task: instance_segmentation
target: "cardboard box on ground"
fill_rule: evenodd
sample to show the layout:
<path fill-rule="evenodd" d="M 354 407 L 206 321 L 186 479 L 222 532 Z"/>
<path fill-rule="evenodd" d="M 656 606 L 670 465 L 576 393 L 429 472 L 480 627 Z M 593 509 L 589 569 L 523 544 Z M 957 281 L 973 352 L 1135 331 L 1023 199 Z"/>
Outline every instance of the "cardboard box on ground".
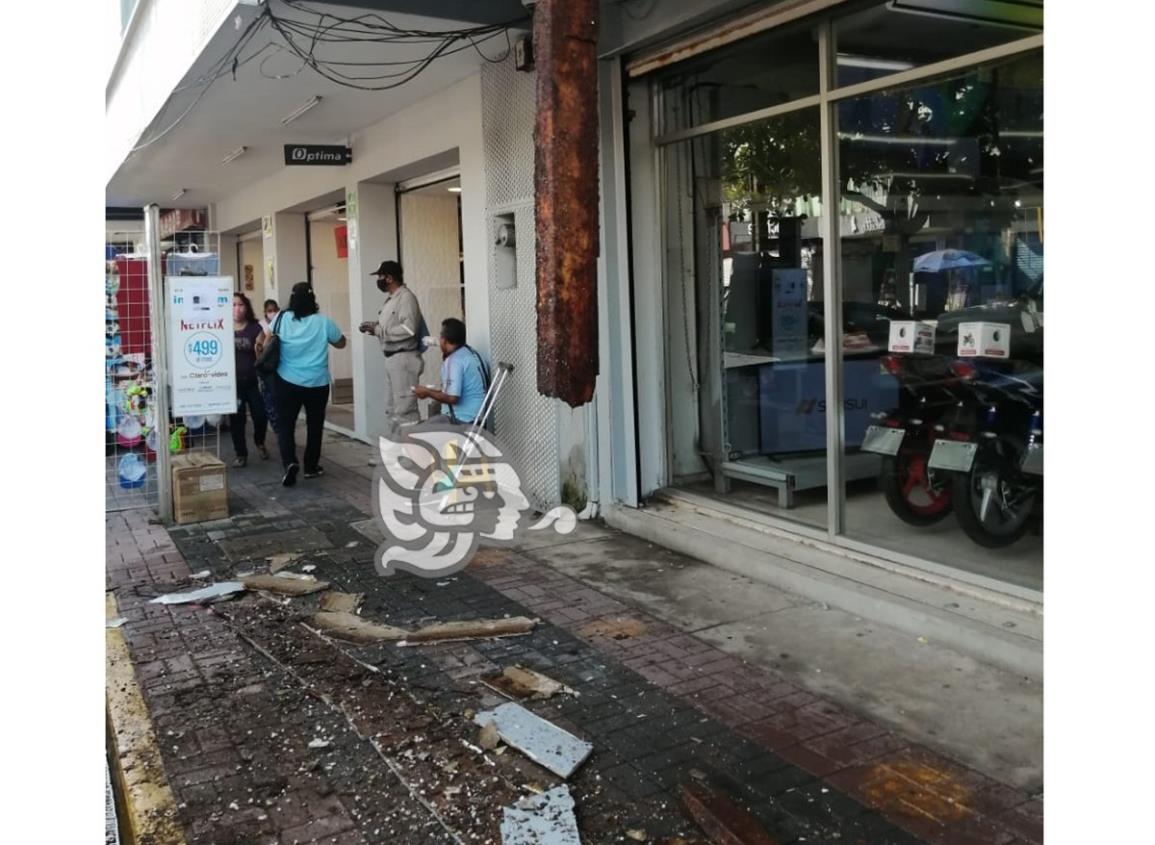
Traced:
<path fill-rule="evenodd" d="M 229 514 L 228 505 L 228 483 L 226 466 L 220 459 L 206 452 L 187 452 L 173 456 L 172 462 L 172 485 L 174 501 L 174 518 L 177 524 L 187 524 L 227 518 Z"/>

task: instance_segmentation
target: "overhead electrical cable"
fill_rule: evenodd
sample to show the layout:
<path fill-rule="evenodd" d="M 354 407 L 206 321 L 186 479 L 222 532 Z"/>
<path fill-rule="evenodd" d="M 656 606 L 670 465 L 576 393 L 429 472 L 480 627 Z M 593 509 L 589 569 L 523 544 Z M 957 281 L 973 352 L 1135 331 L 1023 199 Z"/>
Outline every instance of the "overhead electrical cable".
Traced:
<path fill-rule="evenodd" d="M 204 74 L 173 90 L 173 94 L 196 91 L 188 106 L 166 127 L 132 148 L 130 154 L 144 149 L 165 137 L 184 121 L 218 80 L 231 74 L 235 80 L 238 70 L 264 54 L 257 72 L 266 79 L 283 79 L 297 76 L 306 66 L 333 84 L 364 91 L 381 91 L 397 88 L 415 79 L 437 59 L 473 49 L 485 62 L 501 63 L 513 52 L 509 29 L 524 26 L 532 17 L 528 14 L 508 22 L 445 30 L 410 29 L 398 26 L 382 15 L 374 12 L 348 17 L 317 9 L 301 0 L 275 0 L 276 4 L 286 7 L 294 16 L 273 10 L 274 0 L 269 0 L 232 45 Z M 416 47 L 426 48 L 421 54 L 409 59 L 368 59 L 332 58 L 322 55 L 335 45 L 351 44 Z M 287 51 L 302 62 L 291 74 L 269 74 L 264 70 L 272 55 L 264 55 L 270 48 L 279 51 Z M 266 28 L 271 29 L 284 43 L 272 40 L 244 55 L 256 35 Z M 506 43 L 505 54 L 491 57 L 481 47 L 494 39 L 503 37 Z M 173 105 L 174 99 L 170 97 L 153 123 L 159 122 Z M 378 68 L 378 73 L 366 72 Z"/>

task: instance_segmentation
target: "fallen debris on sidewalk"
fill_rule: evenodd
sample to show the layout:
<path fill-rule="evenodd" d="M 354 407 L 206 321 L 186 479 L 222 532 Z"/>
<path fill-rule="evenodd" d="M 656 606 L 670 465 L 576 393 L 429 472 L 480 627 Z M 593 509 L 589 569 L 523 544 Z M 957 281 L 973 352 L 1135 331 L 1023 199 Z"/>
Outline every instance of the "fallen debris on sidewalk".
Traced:
<path fill-rule="evenodd" d="M 336 612 L 355 613 L 364 599 L 365 593 L 348 593 L 333 591 L 329 591 L 322 594 L 320 598 L 320 607 L 322 611 Z"/>
<path fill-rule="evenodd" d="M 480 748 L 484 750 L 492 750 L 496 749 L 501 740 L 497 728 L 493 722 L 487 722 L 481 729 L 479 734 L 477 743 Z"/>
<path fill-rule="evenodd" d="M 480 680 L 488 686 L 513 698 L 539 700 L 546 700 L 559 693 L 578 695 L 575 690 L 533 670 L 517 665 L 505 667 L 500 675 L 483 676 Z"/>
<path fill-rule="evenodd" d="M 316 577 L 306 573 L 301 573 L 286 571 L 283 571 L 276 573 L 275 577 L 308 582 L 313 582 L 317 581 Z"/>
<path fill-rule="evenodd" d="M 503 845 L 582 845 L 574 812 L 574 800 L 564 784 L 542 794 L 524 798 L 511 807 L 504 808 L 501 832 Z"/>
<path fill-rule="evenodd" d="M 274 574 L 298 561 L 303 556 L 299 553 L 282 553 L 273 555 L 267 558 L 268 564 L 268 570 L 270 574 Z"/>
<path fill-rule="evenodd" d="M 493 722 L 502 741 L 520 751 L 531 759 L 562 778 L 567 778 L 582 764 L 592 751 L 593 745 L 578 738 L 528 710 L 520 704 L 508 702 L 494 709 L 476 714 L 473 720 L 479 727 Z"/>
<path fill-rule="evenodd" d="M 246 584 L 234 581 L 228 581 L 216 583 L 196 590 L 177 593 L 170 593 L 153 598 L 150 603 L 169 605 L 170 604 L 178 604 L 206 602 L 222 598 L 246 590 Z"/>
<path fill-rule="evenodd" d="M 314 580 L 307 581 L 283 577 L 279 575 L 252 575 L 243 579 L 241 583 L 245 589 L 260 590 L 294 596 L 306 595 L 328 589 L 329 583 L 324 581 Z"/>
<path fill-rule="evenodd" d="M 481 620 L 445 623 L 424 627 L 413 631 L 368 621 L 351 612 L 323 610 L 309 618 L 309 624 L 336 637 L 364 643 L 383 641 L 395 641 L 401 646 L 423 643 L 492 638 L 525 633 L 533 629 L 538 621 L 524 617 L 496 620 Z"/>
<path fill-rule="evenodd" d="M 333 637 L 363 644 L 386 641 L 399 641 L 409 633 L 403 629 L 368 621 L 353 613 L 345 611 L 322 611 L 313 615 L 308 621 L 311 626 Z"/>
<path fill-rule="evenodd" d="M 408 645 L 428 642 L 494 638 L 528 633 L 536 627 L 538 620 L 520 616 L 502 619 L 490 620 L 457 621 L 427 626 L 409 633 L 400 645 Z"/>
<path fill-rule="evenodd" d="M 740 807 L 723 794 L 700 783 L 686 783 L 681 786 L 679 792 L 682 805 L 715 845 L 780 845 L 779 841 L 770 835 L 756 818 L 748 811 Z"/>

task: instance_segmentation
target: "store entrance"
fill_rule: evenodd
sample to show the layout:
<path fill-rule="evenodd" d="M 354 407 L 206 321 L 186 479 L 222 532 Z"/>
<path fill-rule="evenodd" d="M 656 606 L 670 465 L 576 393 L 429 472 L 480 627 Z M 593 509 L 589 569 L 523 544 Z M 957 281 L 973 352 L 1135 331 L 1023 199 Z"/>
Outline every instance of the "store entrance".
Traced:
<path fill-rule="evenodd" d="M 417 297 L 430 334 L 436 338 L 443 320 L 453 318 L 465 321 L 468 333 L 472 330 L 465 311 L 463 248 L 461 229 L 461 181 L 457 171 L 447 171 L 404 182 L 398 186 L 397 201 L 399 253 L 407 285 Z M 440 386 L 441 351 L 435 343 L 425 350 L 421 383 Z M 421 415 L 423 419 L 441 412 L 432 403 L 422 402 Z"/>
<path fill-rule="evenodd" d="M 347 258 L 346 217 L 344 204 L 340 203 L 315 210 L 306 215 L 309 281 L 315 293 L 320 311 L 328 316 L 347 333 L 353 324 L 351 320 Z M 349 432 L 354 432 L 354 392 L 351 345 L 341 349 L 329 349 L 329 361 L 331 384 L 329 404 L 326 411 L 326 422 Z"/>

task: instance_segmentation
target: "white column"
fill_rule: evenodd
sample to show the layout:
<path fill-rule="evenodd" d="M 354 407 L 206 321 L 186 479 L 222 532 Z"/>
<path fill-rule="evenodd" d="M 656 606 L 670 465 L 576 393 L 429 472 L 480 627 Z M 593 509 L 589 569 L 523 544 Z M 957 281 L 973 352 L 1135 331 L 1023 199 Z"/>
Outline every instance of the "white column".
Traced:
<path fill-rule="evenodd" d="M 397 223 L 394 184 L 360 182 L 347 188 L 346 211 L 347 218 L 350 313 L 350 337 L 354 386 L 354 424 L 356 433 L 375 442 L 380 435 L 385 433 L 388 404 L 384 359 L 376 336 L 362 334 L 356 329 L 361 322 L 375 319 L 385 296 L 377 289 L 376 277 L 371 275 L 383 260 L 397 260 Z"/>
<path fill-rule="evenodd" d="M 461 216 L 465 285 L 465 319 L 469 344 L 489 360 L 491 347 L 490 299 L 488 223 L 486 217 L 486 177 L 479 89 L 477 119 L 470 122 L 459 141 L 461 184 Z M 430 325 L 431 334 L 437 335 L 439 327 Z"/>
<path fill-rule="evenodd" d="M 219 234 L 217 245 L 220 270 L 220 275 L 233 278 L 233 290 L 243 292 L 243 283 L 240 278 L 237 257 L 237 239 L 235 235 Z M 216 231 L 218 227 L 218 214 L 216 204 L 209 204 L 207 208 L 207 222 L 209 231 Z"/>
<path fill-rule="evenodd" d="M 237 259 L 237 236 L 221 234 L 219 240 L 220 274 L 233 278 L 233 290 L 245 293 Z"/>
<path fill-rule="evenodd" d="M 276 299 L 283 309 L 287 307 L 292 285 L 307 279 L 306 236 L 304 215 L 300 213 L 276 212 L 263 218 L 263 266 L 260 275 L 264 283 L 263 299 Z"/>

